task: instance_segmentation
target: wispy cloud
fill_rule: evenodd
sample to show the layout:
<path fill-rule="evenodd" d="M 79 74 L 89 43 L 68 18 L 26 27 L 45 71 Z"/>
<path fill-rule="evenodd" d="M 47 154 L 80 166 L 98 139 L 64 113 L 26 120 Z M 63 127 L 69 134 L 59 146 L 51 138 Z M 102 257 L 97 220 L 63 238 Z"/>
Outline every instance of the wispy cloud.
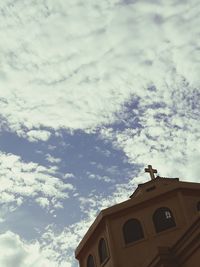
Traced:
<path fill-rule="evenodd" d="M 56 163 L 54 164 L 59 163 L 61 162 L 61 159 L 60 158 L 56 158 L 52 156 L 49 154 L 47 154 L 46 157 L 47 161 L 51 163 Z"/>
<path fill-rule="evenodd" d="M 0 260 L 0 265 L 3 266 L 10 267 L 14 266 L 19 267 L 25 267 L 29 266 L 34 267 L 56 267 L 60 266 L 60 267 L 64 266 L 64 265 L 60 265 L 53 260 L 54 259 L 49 259 L 49 256 L 47 252 L 43 250 L 39 242 L 30 243 L 24 242 L 26 241 L 21 240 L 19 236 L 9 231 L 5 233 L 0 235 L 0 247 L 1 251 Z M 65 261 L 65 266 L 70 267 L 71 265 L 72 264 L 66 262 Z"/>
<path fill-rule="evenodd" d="M 27 163 L 22 161 L 19 156 L 11 154 L 0 153 L 1 169 L 0 168 L 1 182 L 1 187 L 0 189 L 1 193 L 0 202 L 3 204 L 19 206 L 28 198 L 36 201 L 41 207 L 45 208 L 50 206 L 51 208 L 55 207 L 57 201 L 62 200 L 68 198 L 68 193 L 74 189 L 73 185 L 69 183 L 63 183 L 62 180 L 56 177 L 56 168 L 53 167 L 49 168 L 43 166 L 36 163 L 31 162 Z"/>
<path fill-rule="evenodd" d="M 178 177 L 193 181 L 199 181 L 200 137 L 199 117 L 200 113 L 199 75 L 200 71 L 199 56 L 199 29 L 200 21 L 198 0 L 155 0 L 104 0 L 100 1 L 74 0 L 16 1 L 4 0 L 0 5 L 0 131 L 10 132 L 32 149 L 31 156 L 21 148 L 18 154 L 12 151 L 15 147 L 15 143 L 0 148 L 0 203 L 12 211 L 25 205 L 30 201 L 47 211 L 44 215 L 51 215 L 56 208 L 60 215 L 54 214 L 55 225 L 48 226 L 41 236 L 39 241 L 32 244 L 11 231 L 0 236 L 1 253 L 0 258 L 0 265 L 7 267 L 14 266 L 50 266 L 54 267 L 75 266 L 73 250 L 97 214 L 102 209 L 128 198 L 138 184 L 147 180 L 143 170 L 145 164 L 155 165 L 161 176 Z M 59 226 L 62 219 L 66 225 L 57 233 L 56 222 Z M 64 209 L 69 209 L 68 216 L 61 214 Z M 0 222 L 7 222 L 4 213 Z M 70 214 L 74 212 L 79 213 L 76 218 Z M 24 159 L 33 156 L 34 160 Z M 110 145 L 103 147 L 103 142 Z"/>
<path fill-rule="evenodd" d="M 198 56 L 198 45 L 194 40 L 198 40 L 198 1 L 173 2 L 169 1 L 165 2 L 161 1 L 154 2 L 144 1 L 136 2 L 104 1 L 100 4 L 94 5 L 86 1 L 81 3 L 75 1 L 66 3 L 61 0 L 55 3 L 48 1 L 25 6 L 24 1 L 19 1 L 11 5 L 7 1 L 3 4 L 4 15 L 1 19 L 2 30 L 1 35 L 1 88 L 7 88 L 0 91 L 1 103 L 1 114 L 13 131 L 25 130 L 27 138 L 37 139 L 36 134 L 31 128 L 43 126 L 56 129 L 63 127 L 74 129 L 91 129 L 103 123 L 112 123 L 116 118 L 114 113 L 119 110 L 121 105 L 132 95 L 136 95 L 144 99 L 152 98 L 151 93 L 146 89 L 152 84 L 158 89 L 154 103 L 159 102 L 161 97 L 165 103 L 172 97 L 172 91 L 181 89 L 177 88 L 182 77 L 194 88 L 199 85 L 198 75 L 199 71 Z M 37 136 L 48 137 L 40 132 Z"/>
<path fill-rule="evenodd" d="M 199 148 L 199 141 L 200 137 L 199 133 L 200 127 L 198 122 L 200 113 L 199 104 L 200 96 L 197 90 L 185 84 L 185 81 L 180 81 L 179 87 L 176 88 L 173 93 L 171 98 L 169 97 L 166 102 L 161 100 L 154 103 L 157 96 L 157 89 L 149 94 L 149 98 L 142 100 L 135 111 L 133 107 L 132 113 L 137 115 L 139 127 L 131 128 L 131 126 L 121 129 L 115 130 L 115 126 L 111 127 L 107 129 L 105 128 L 101 131 L 104 138 L 112 140 L 114 144 L 125 152 L 128 157 L 130 162 L 142 166 L 142 168 L 150 162 L 162 171 L 161 175 L 171 177 L 178 176 L 182 179 L 198 181 L 199 165 L 198 163 L 200 158 Z M 127 122 L 128 125 L 129 118 Z"/>
<path fill-rule="evenodd" d="M 36 142 L 40 140 L 41 141 L 46 141 L 50 138 L 51 134 L 50 132 L 43 130 L 30 130 L 32 131 L 28 131 L 26 134 L 27 137 L 30 142 Z"/>

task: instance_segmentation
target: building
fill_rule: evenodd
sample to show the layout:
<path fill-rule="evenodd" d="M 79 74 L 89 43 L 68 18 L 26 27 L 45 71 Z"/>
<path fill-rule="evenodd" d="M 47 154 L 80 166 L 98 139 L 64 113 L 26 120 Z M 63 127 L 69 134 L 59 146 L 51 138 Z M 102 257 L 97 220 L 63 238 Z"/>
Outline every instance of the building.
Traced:
<path fill-rule="evenodd" d="M 139 184 L 135 191 L 128 200 L 101 211 L 85 235 L 75 251 L 75 255 L 79 262 L 80 267 L 178 267 L 200 267 L 200 183 L 186 182 L 181 181 L 177 178 L 154 177 L 156 171 L 149 165 L 145 171 L 150 173 L 151 180 L 143 184 Z"/>

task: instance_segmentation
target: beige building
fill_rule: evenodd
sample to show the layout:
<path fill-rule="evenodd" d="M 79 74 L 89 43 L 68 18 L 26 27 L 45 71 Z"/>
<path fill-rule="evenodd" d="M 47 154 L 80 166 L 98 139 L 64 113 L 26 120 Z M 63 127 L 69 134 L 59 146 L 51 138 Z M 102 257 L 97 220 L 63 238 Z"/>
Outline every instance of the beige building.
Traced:
<path fill-rule="evenodd" d="M 80 267 L 178 267 L 200 267 L 200 183 L 185 182 L 181 181 L 177 178 L 154 177 L 155 170 L 149 165 L 145 171 L 150 172 L 151 180 L 143 184 L 139 184 L 137 188 L 128 201 L 126 201 L 101 211 L 76 249 L 75 255 L 79 262 Z"/>

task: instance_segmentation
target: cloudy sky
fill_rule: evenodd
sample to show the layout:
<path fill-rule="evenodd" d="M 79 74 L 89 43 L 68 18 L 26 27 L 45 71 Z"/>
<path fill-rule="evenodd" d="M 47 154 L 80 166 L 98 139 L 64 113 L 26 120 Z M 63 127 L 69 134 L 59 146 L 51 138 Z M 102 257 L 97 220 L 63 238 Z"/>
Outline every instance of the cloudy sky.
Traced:
<path fill-rule="evenodd" d="M 74 258 L 74 250 L 88 228 L 100 210 L 128 198 L 139 183 L 150 180 L 143 168 L 150 163 L 157 168 L 160 176 L 171 177 L 178 177 L 182 180 L 199 182 L 200 164 L 200 128 L 199 124 L 200 110 L 200 0 L 24 0 L 1 0 L 0 5 L 0 251 L 0 267 L 77 267 L 79 263 Z"/>

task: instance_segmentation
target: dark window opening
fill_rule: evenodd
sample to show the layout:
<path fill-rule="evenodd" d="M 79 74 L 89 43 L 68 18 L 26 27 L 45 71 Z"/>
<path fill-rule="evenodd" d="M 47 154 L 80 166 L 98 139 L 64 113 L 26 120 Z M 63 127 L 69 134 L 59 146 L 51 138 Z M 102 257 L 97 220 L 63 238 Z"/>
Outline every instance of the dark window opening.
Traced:
<path fill-rule="evenodd" d="M 87 267 L 95 267 L 94 259 L 92 255 L 89 255 L 87 261 Z"/>
<path fill-rule="evenodd" d="M 155 228 L 155 229 L 157 233 L 168 229 L 176 226 L 176 224 L 172 213 L 170 209 L 165 207 L 161 207 L 154 212 L 153 216 L 153 220 Z"/>
<path fill-rule="evenodd" d="M 124 224 L 123 228 L 123 232 L 125 244 L 128 244 L 133 242 L 144 238 L 144 235 L 142 227 L 139 221 L 140 220 L 134 219 L 130 219 Z"/>
<path fill-rule="evenodd" d="M 99 249 L 99 255 L 100 263 L 103 263 L 108 257 L 108 253 L 106 243 L 104 239 L 102 238 L 99 242 L 98 251 Z"/>

